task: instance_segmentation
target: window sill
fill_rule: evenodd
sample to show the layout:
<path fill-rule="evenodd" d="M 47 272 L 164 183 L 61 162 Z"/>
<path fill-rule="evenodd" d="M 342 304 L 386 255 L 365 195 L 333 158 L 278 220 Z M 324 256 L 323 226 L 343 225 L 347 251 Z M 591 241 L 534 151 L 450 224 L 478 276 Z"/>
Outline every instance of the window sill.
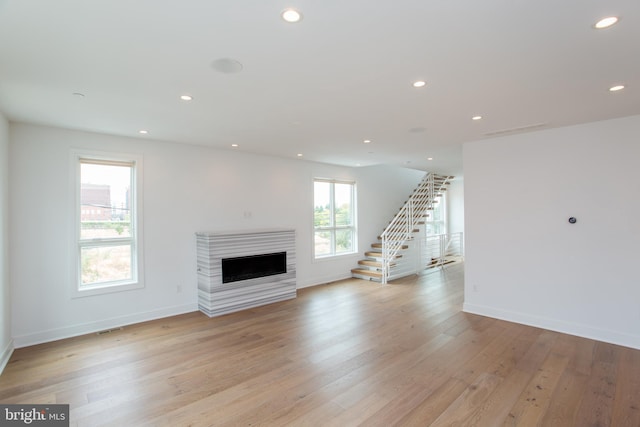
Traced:
<path fill-rule="evenodd" d="M 328 261 L 345 258 L 351 257 L 358 258 L 360 253 L 356 252 L 349 252 L 351 253 L 347 253 L 332 255 L 323 256 L 319 257 L 315 257 L 313 258 L 313 262 L 323 262 Z"/>
<path fill-rule="evenodd" d="M 72 298 L 79 298 L 84 297 L 101 295 L 140 289 L 144 288 L 144 283 L 140 282 L 132 282 L 128 283 L 107 284 L 88 287 L 85 289 L 75 289 L 73 293 Z"/>

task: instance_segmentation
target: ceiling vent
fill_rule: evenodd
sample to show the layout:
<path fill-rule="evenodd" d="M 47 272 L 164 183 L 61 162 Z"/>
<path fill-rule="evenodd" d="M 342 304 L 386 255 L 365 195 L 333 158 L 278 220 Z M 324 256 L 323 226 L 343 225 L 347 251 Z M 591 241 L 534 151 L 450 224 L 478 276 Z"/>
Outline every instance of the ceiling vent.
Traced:
<path fill-rule="evenodd" d="M 532 131 L 545 127 L 549 124 L 546 123 L 540 123 L 536 124 L 528 125 L 525 126 L 513 128 L 494 131 L 485 134 L 485 136 L 499 136 L 509 134 L 520 133 Z"/>

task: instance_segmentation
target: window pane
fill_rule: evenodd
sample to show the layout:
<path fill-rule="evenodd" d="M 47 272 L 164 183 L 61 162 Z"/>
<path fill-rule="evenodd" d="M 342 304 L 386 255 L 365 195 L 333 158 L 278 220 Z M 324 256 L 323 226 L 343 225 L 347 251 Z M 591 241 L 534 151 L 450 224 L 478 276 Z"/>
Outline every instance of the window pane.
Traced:
<path fill-rule="evenodd" d="M 322 227 L 331 226 L 331 192 L 330 190 L 331 184 L 327 182 L 320 182 L 316 181 L 314 184 L 314 227 Z"/>
<path fill-rule="evenodd" d="M 331 235 L 331 231 L 316 231 L 314 236 L 315 250 L 315 256 L 324 256 L 332 254 Z"/>
<path fill-rule="evenodd" d="M 352 190 L 353 186 L 350 184 L 345 184 L 335 183 L 335 222 L 336 226 L 348 226 L 352 224 Z"/>
<path fill-rule="evenodd" d="M 314 240 L 314 254 L 316 258 L 352 253 L 356 250 L 355 225 L 355 183 L 344 183 L 320 179 L 314 181 L 314 225 L 315 229 Z"/>
<path fill-rule="evenodd" d="M 353 251 L 353 233 L 351 229 L 346 230 L 336 230 L 336 253 L 345 253 Z"/>
<path fill-rule="evenodd" d="M 426 233 L 429 235 L 435 235 L 444 234 L 444 224 L 441 222 L 428 222 L 426 226 Z"/>
<path fill-rule="evenodd" d="M 132 266 L 131 245 L 120 245 L 116 246 L 81 248 L 81 285 L 94 284 L 115 281 L 128 280 L 132 280 Z"/>
<path fill-rule="evenodd" d="M 131 195 L 132 167 L 124 165 L 81 163 L 80 214 L 81 239 L 131 237 Z"/>
<path fill-rule="evenodd" d="M 430 213 L 430 219 L 434 221 L 442 221 L 443 219 L 443 202 L 442 198 L 438 197 L 434 202 L 433 204 L 433 208 L 434 208 Z"/>

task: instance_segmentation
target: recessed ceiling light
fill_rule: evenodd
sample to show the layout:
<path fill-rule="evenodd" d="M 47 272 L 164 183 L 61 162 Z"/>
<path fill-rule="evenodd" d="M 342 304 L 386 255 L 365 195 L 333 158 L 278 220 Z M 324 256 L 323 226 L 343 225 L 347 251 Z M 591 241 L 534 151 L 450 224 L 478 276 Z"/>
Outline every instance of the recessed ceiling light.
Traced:
<path fill-rule="evenodd" d="M 148 134 L 148 131 L 146 130 L 139 130 L 139 134 Z"/>
<path fill-rule="evenodd" d="M 614 16 L 610 16 L 612 17 L 607 17 L 600 20 L 598 22 L 594 24 L 594 28 L 598 29 L 602 29 L 607 28 L 615 24 L 619 21 L 619 18 Z"/>
<path fill-rule="evenodd" d="M 612 87 L 611 88 L 610 86 L 609 91 L 614 92 L 619 91 L 625 88 L 625 86 L 623 85 L 617 85 Z"/>
<path fill-rule="evenodd" d="M 434 159 L 432 157 L 428 157 L 428 158 L 426 159 L 430 161 Z"/>
<path fill-rule="evenodd" d="M 293 23 L 299 22 L 302 18 L 302 13 L 297 10 L 292 8 L 289 8 L 282 11 L 281 15 L 282 19 L 286 21 L 286 22 Z"/>
<path fill-rule="evenodd" d="M 239 146 L 238 144 L 231 144 L 231 146 L 235 148 Z"/>
<path fill-rule="evenodd" d="M 413 84 L 412 83 L 413 87 L 418 88 L 424 87 L 426 84 L 426 82 L 421 80 L 417 81 L 416 80 Z"/>
<path fill-rule="evenodd" d="M 189 101 L 193 100 L 193 97 L 190 95 L 185 94 L 180 96 L 180 99 L 184 101 Z"/>
<path fill-rule="evenodd" d="M 370 142 L 372 141 L 367 139 L 362 142 L 365 144 L 367 144 L 372 143 Z"/>
<path fill-rule="evenodd" d="M 297 156 L 298 157 L 303 157 L 303 154 L 302 153 L 298 153 Z"/>
<path fill-rule="evenodd" d="M 478 115 L 477 116 L 473 116 L 472 119 L 472 120 L 477 121 L 482 119 L 482 116 Z"/>

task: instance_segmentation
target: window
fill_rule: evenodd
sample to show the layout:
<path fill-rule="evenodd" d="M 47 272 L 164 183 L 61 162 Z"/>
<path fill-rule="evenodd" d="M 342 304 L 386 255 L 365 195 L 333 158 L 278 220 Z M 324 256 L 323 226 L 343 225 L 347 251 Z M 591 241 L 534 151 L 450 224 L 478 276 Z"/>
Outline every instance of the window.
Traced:
<path fill-rule="evenodd" d="M 443 194 L 435 199 L 433 206 L 433 210 L 429 211 L 426 224 L 427 235 L 438 235 L 447 233 L 446 193 L 443 192 Z"/>
<path fill-rule="evenodd" d="M 75 155 L 76 172 L 75 187 L 76 194 L 75 215 L 76 242 L 75 246 L 76 270 L 75 290 L 76 295 L 87 295 L 142 287 L 141 272 L 141 257 L 139 221 L 140 214 L 139 191 L 141 187 L 139 180 L 141 163 L 139 159 L 121 159 L 99 156 Z"/>
<path fill-rule="evenodd" d="M 355 188 L 355 183 L 318 179 L 314 179 L 314 258 L 322 258 L 332 256 L 355 253 L 357 249 L 356 241 Z"/>

